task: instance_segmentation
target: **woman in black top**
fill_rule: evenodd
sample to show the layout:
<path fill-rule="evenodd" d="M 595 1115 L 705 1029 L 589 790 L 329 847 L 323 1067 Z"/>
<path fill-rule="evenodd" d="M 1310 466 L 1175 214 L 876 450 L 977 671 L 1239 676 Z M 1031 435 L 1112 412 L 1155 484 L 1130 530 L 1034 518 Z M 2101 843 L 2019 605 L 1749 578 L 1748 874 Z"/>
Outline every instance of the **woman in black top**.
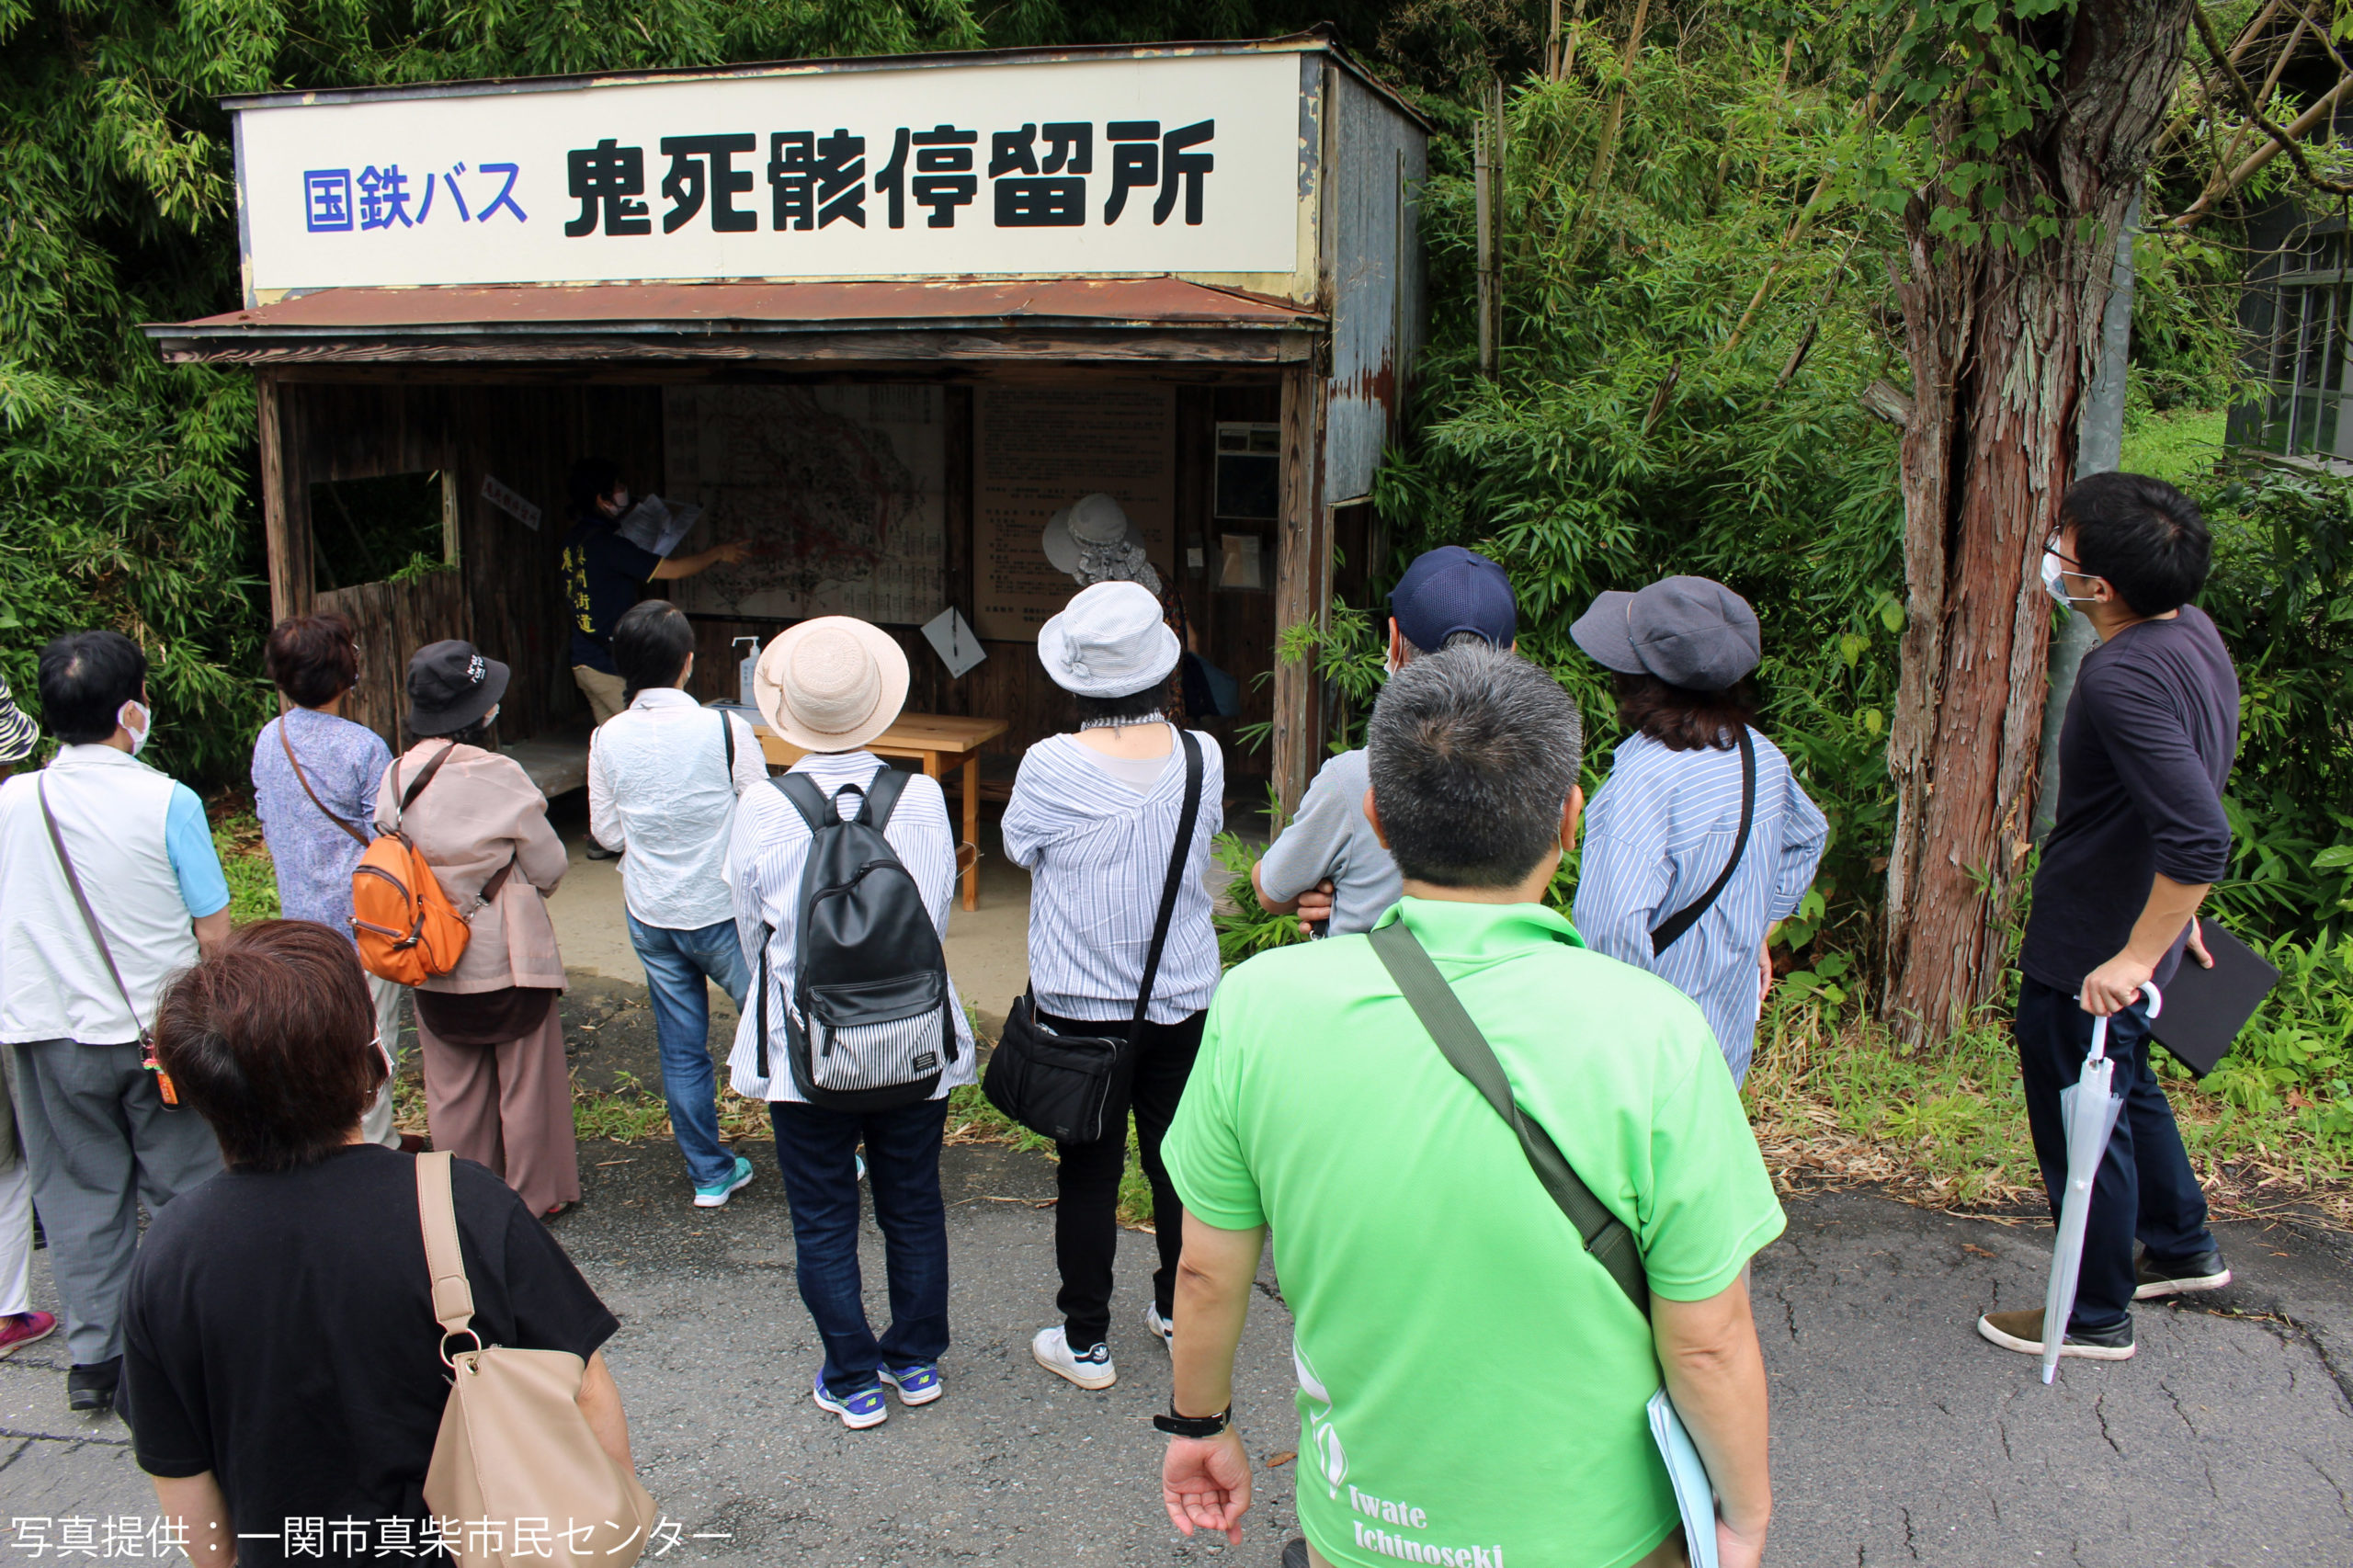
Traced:
<path fill-rule="evenodd" d="M 181 1100 L 213 1127 L 228 1168 L 163 1209 L 151 1228 L 126 1290 L 124 1377 L 138 1461 L 154 1481 L 162 1516 L 186 1521 L 189 1556 L 199 1568 L 277 1563 L 291 1556 L 369 1557 L 429 1541 L 422 1491 L 448 1393 L 419 1217 L 415 1156 L 361 1141 L 360 1118 L 384 1076 L 369 992 L 348 940 L 313 922 L 267 921 L 238 929 L 221 951 L 181 976 L 162 997 L 155 1025 L 156 1051 Z M 460 1159 L 453 1167 L 454 1207 L 483 1343 L 574 1352 L 586 1362 L 578 1404 L 607 1451 L 624 1468 L 631 1463 L 621 1401 L 598 1348 L 618 1326 L 551 1235 L 508 1187 L 481 1165 Z M 314 1543 L 283 1539 L 308 1519 L 340 1520 L 335 1537 Z"/>

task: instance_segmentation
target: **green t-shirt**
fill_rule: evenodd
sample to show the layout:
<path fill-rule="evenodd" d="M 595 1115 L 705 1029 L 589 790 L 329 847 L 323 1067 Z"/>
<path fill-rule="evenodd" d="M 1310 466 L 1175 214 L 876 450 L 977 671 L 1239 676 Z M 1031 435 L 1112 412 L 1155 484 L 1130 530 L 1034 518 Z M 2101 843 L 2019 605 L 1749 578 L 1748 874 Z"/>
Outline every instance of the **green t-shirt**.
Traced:
<path fill-rule="evenodd" d="M 1375 1568 L 1398 1560 L 1462 1568 L 1611 1568 L 1639 1560 L 1677 1526 L 1672 1489 L 1650 1436 L 1643 1406 L 1661 1381 L 1649 1327 L 1540 1185 L 1507 1125 L 1440 1054 L 1362 935 L 1268 951 L 1231 972 L 1211 1004 L 1199 1056 L 1163 1153 L 1188 1212 L 1221 1229 L 1270 1224 L 1283 1297 L 1294 1315 L 1302 1441 L 1299 1507 L 1306 1535 L 1331 1562 Z M 1523 1109 L 1541 1123 L 1593 1192 L 1636 1233 L 1654 1295 L 1694 1301 L 1718 1294 L 1786 1223 L 1721 1054 L 1697 1006 L 1657 977 L 1586 950 L 1564 918 L 1543 907 L 1406 899 L 1380 923 L 1404 916 L 1492 1044 Z"/>

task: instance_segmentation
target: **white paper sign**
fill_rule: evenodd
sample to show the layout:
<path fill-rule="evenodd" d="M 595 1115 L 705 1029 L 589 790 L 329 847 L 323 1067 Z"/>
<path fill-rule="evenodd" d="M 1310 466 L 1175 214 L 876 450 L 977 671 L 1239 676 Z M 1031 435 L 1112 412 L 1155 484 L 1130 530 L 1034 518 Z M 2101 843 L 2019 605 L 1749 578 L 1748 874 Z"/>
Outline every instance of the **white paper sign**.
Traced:
<path fill-rule="evenodd" d="M 482 496 L 494 506 L 522 522 L 526 527 L 535 531 L 539 529 L 542 515 L 541 508 L 494 477 L 485 474 L 482 489 Z"/>
<path fill-rule="evenodd" d="M 254 290 L 506 282 L 1111 273 L 1290 273 L 1294 267 L 1301 181 L 1298 56 L 1283 53 L 828 71 L 249 108 L 239 110 L 238 187 Z"/>
<path fill-rule="evenodd" d="M 960 677 L 986 658 L 987 654 L 969 624 L 952 606 L 923 626 L 923 632 L 949 669 L 952 679 Z"/>

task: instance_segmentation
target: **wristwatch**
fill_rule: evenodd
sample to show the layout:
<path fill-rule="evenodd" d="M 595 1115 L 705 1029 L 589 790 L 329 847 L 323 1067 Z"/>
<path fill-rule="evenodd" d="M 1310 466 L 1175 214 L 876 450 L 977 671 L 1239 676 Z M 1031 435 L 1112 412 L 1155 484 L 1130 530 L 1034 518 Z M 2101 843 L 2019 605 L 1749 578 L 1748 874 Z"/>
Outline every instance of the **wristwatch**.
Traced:
<path fill-rule="evenodd" d="M 1192 1439 L 1205 1439 L 1220 1435 L 1230 1426 L 1232 1416 L 1232 1404 L 1214 1416 L 1203 1417 L 1186 1416 L 1176 1412 L 1173 1400 L 1169 1413 L 1153 1417 L 1154 1427 L 1170 1436 Z"/>

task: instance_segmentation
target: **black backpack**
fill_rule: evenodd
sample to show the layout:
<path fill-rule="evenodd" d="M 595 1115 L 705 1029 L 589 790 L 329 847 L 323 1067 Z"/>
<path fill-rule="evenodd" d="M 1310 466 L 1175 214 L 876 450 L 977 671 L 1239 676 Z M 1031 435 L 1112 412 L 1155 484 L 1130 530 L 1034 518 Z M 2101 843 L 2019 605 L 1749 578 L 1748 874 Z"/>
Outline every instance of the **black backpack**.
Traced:
<path fill-rule="evenodd" d="M 841 789 L 862 797 L 858 813 L 845 821 L 838 810 L 839 791 L 830 800 L 804 775 L 788 773 L 771 781 L 805 820 L 813 835 L 799 892 L 792 1007 L 787 1012 L 787 1051 L 793 1085 L 811 1105 L 845 1113 L 882 1110 L 931 1098 L 946 1063 L 958 1060 L 955 1006 L 939 937 L 917 884 L 884 837 L 884 830 L 910 775 L 885 766 L 863 790 L 851 784 Z M 758 981 L 757 1072 L 769 1078 L 767 1012 L 769 928 L 764 928 Z"/>

